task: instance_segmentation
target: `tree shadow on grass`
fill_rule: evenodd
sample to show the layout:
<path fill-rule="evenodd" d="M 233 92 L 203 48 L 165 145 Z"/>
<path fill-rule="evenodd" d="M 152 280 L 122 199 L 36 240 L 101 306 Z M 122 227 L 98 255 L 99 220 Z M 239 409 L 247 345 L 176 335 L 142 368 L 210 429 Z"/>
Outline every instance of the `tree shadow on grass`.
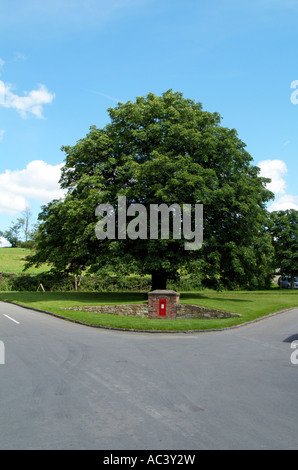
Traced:
<path fill-rule="evenodd" d="M 195 293 L 184 293 L 180 295 L 181 300 L 192 299 L 209 299 L 216 302 L 220 302 L 222 303 L 223 301 L 240 302 L 253 302 L 253 300 L 246 299 L 230 298 L 224 298 L 209 297 L 209 296 L 205 294 Z"/>
<path fill-rule="evenodd" d="M 30 292 L 0 292 L 0 300 L 21 303 L 32 303 L 64 301 L 79 303 L 85 302 L 86 303 L 124 303 L 137 302 L 141 303 L 147 300 L 147 294 L 141 292 L 137 293 L 133 292 L 41 292 L 43 291 L 35 292 Z"/>

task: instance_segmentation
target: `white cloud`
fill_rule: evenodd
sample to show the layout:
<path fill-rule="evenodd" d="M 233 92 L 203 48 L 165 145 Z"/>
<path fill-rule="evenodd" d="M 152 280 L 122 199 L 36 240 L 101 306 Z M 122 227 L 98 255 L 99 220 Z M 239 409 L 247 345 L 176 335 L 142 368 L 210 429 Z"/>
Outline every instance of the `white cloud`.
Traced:
<path fill-rule="evenodd" d="M 4 65 L 5 63 L 3 59 L 0 58 L 0 70 Z"/>
<path fill-rule="evenodd" d="M 269 209 L 270 212 L 274 211 L 278 211 L 292 209 L 298 210 L 298 196 L 287 195 L 283 195 L 274 201 L 271 205 Z"/>
<path fill-rule="evenodd" d="M 41 204 L 45 204 L 54 199 L 58 199 L 64 196 L 64 192 L 60 188 L 59 182 L 62 164 L 52 166 L 41 160 L 36 160 L 31 162 L 22 170 L 6 171 L 0 175 L 0 213 L 4 213 L 13 215 L 25 210 L 29 199 L 33 200 Z"/>
<path fill-rule="evenodd" d="M 3 107 L 16 109 L 22 118 L 26 118 L 30 114 L 40 119 L 44 118 L 42 114 L 43 109 L 43 105 L 51 103 L 55 97 L 55 93 L 50 93 L 45 85 L 40 84 L 38 88 L 29 92 L 24 92 L 24 96 L 20 96 L 12 92 L 12 86 L 0 80 L 0 103 Z"/>
<path fill-rule="evenodd" d="M 4 237 L 0 237 L 0 247 L 2 248 L 7 247 L 11 247 L 11 245 Z"/>
<path fill-rule="evenodd" d="M 259 163 L 258 166 L 261 169 L 260 176 L 271 179 L 271 183 L 267 183 L 267 188 L 271 191 L 278 194 L 284 194 L 286 189 L 286 182 L 284 178 L 288 170 L 286 165 L 284 161 L 276 159 L 272 160 L 264 160 Z"/>
<path fill-rule="evenodd" d="M 14 62 L 22 62 L 26 61 L 28 57 L 25 54 L 21 53 L 17 52 L 19 53 L 15 53 L 13 59 Z"/>
<path fill-rule="evenodd" d="M 259 163 L 258 166 L 261 169 L 260 176 L 271 179 L 271 183 L 267 183 L 267 188 L 278 196 L 270 206 L 268 209 L 270 212 L 275 211 L 283 210 L 292 209 L 298 210 L 298 196 L 290 195 L 286 193 L 286 181 L 285 176 L 288 171 L 286 163 L 282 160 L 276 159 L 271 160 L 264 160 Z"/>
<path fill-rule="evenodd" d="M 1 130 L 0 128 L 0 142 L 3 140 L 5 132 L 5 130 Z"/>

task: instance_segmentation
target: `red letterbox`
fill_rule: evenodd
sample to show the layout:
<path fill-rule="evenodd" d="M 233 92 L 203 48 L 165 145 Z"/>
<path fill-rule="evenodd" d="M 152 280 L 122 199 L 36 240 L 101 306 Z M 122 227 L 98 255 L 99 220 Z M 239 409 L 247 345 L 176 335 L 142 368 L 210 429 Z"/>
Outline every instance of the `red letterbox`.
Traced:
<path fill-rule="evenodd" d="M 159 302 L 159 315 L 162 316 L 166 316 L 166 300 L 162 299 L 160 299 Z"/>

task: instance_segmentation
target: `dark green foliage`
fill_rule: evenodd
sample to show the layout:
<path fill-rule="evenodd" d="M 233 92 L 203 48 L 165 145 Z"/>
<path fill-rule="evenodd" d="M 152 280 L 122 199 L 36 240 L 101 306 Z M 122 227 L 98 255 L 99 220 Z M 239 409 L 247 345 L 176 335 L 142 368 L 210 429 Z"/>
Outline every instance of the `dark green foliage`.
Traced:
<path fill-rule="evenodd" d="M 275 252 L 275 268 L 281 272 L 279 273 L 292 277 L 292 283 L 294 276 L 298 276 L 298 211 L 293 209 L 273 212 L 270 214 L 269 231 L 270 231 Z"/>
<path fill-rule="evenodd" d="M 75 290 L 74 276 L 70 275 L 61 275 L 54 273 L 45 272 L 37 275 L 25 274 L 3 273 L 1 287 L 1 291 L 36 291 L 41 283 L 46 291 L 61 291 L 66 292 Z M 80 284 L 79 291 L 84 292 L 146 292 L 150 291 L 151 280 L 149 277 L 131 276 L 124 277 L 102 275 L 94 276 L 83 276 Z"/>
<path fill-rule="evenodd" d="M 43 208 L 36 240 L 36 252 L 29 260 L 29 265 L 47 262 L 60 272 L 79 274 L 87 268 L 94 272 L 109 266 L 121 276 L 130 272 L 152 275 L 153 287 L 165 287 L 168 281 L 178 282 L 179 275 L 185 273 L 204 278 L 216 288 L 241 286 L 250 289 L 265 285 L 270 280 L 273 251 L 270 238 L 264 229 L 264 222 L 267 214 L 265 205 L 274 195 L 264 187 L 267 180 L 259 176 L 259 169 L 252 164 L 252 158 L 245 149 L 245 145 L 238 137 L 236 130 L 221 127 L 219 114 L 204 111 L 201 104 L 184 98 L 182 94 L 169 90 L 160 97 L 151 94 L 108 110 L 112 122 L 102 129 L 92 126 L 88 135 L 74 146 L 63 147 L 66 157 L 60 184 L 68 193 L 63 201 L 54 201 Z M 204 204 L 204 244 L 200 251 L 184 251 L 185 239 L 153 240 L 97 240 L 95 233 L 96 222 L 95 209 L 101 203 L 111 204 L 116 208 L 118 195 L 126 196 L 128 205 L 138 202 L 148 208 L 150 204 L 199 204 Z"/>

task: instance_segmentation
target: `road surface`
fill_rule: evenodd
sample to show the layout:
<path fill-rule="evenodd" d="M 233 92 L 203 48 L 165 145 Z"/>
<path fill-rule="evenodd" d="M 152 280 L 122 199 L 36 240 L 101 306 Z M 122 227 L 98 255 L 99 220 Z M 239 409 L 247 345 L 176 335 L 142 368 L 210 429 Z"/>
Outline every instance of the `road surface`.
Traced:
<path fill-rule="evenodd" d="M 53 449 L 142 450 L 277 449 L 298 449 L 298 366 L 293 360 L 295 352 L 290 346 L 298 336 L 298 308 L 257 323 L 235 329 L 209 333 L 181 334 L 153 334 L 124 332 L 92 328 L 58 319 L 52 316 L 0 302 L 0 342 L 5 348 L 4 364 L 0 362 L 0 449 Z"/>

